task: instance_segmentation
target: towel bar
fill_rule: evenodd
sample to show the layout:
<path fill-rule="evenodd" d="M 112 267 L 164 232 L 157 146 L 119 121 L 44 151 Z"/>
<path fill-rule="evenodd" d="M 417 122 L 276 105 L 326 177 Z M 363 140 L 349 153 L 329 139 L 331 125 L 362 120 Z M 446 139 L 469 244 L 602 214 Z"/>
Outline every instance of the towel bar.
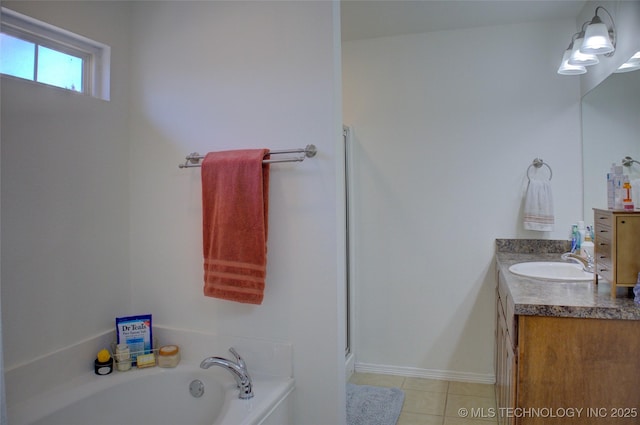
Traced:
<path fill-rule="evenodd" d="M 279 159 L 264 159 L 262 164 L 288 162 L 299 162 L 304 161 L 305 158 L 311 158 L 315 156 L 317 152 L 316 145 L 310 144 L 304 148 L 270 151 L 267 155 L 273 155 L 295 153 L 303 153 L 304 155 L 292 157 L 288 157 Z M 185 157 L 186 161 L 182 164 L 177 165 L 181 168 L 201 167 L 200 161 L 205 157 L 196 152 L 193 152 Z"/>
<path fill-rule="evenodd" d="M 527 176 L 530 182 L 531 178 L 529 174 L 531 167 L 535 167 L 537 169 L 541 168 L 544 164 L 549 170 L 550 175 L 549 176 L 549 182 L 552 178 L 552 174 L 553 174 L 551 167 L 540 158 L 535 158 L 532 163 L 527 169 Z"/>

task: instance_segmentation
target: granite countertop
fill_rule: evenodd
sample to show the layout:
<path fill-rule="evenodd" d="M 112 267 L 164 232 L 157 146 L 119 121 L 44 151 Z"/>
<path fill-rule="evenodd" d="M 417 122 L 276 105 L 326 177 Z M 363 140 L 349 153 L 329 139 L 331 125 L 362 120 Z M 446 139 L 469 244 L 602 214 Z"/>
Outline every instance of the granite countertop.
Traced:
<path fill-rule="evenodd" d="M 514 314 L 522 315 L 607 319 L 640 320 L 640 306 L 635 305 L 626 288 L 618 288 L 617 298 L 611 298 L 609 283 L 601 278 L 597 285 L 592 282 L 556 282 L 524 277 L 513 274 L 508 269 L 511 265 L 522 262 L 539 261 L 561 261 L 560 256 L 562 252 L 566 252 L 566 241 L 552 241 L 547 245 L 538 240 L 504 240 L 496 240 L 496 253 L 497 269 L 504 279 L 514 305 Z"/>

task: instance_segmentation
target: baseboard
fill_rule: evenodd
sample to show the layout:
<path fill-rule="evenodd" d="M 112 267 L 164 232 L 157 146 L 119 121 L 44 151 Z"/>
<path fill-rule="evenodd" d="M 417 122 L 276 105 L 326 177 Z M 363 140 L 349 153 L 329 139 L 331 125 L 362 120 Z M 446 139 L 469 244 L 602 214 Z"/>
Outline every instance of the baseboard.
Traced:
<path fill-rule="evenodd" d="M 487 384 L 495 384 L 495 375 L 491 374 L 481 374 L 469 372 L 463 372 L 444 370 L 425 369 L 408 367 L 394 366 L 365 363 L 355 363 L 355 372 L 384 374 L 441 380 L 467 382 Z"/>

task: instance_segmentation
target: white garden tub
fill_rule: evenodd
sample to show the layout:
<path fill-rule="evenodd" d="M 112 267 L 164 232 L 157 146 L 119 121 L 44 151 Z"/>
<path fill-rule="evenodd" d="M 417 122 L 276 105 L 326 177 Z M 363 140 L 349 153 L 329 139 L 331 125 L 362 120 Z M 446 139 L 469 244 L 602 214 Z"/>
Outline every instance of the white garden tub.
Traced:
<path fill-rule="evenodd" d="M 285 424 L 289 422 L 290 403 L 289 396 L 294 387 L 293 378 L 267 378 L 253 377 L 254 398 L 247 400 L 239 400 L 235 381 L 229 371 L 216 367 L 204 370 L 197 366 L 180 363 L 176 368 L 165 369 L 156 367 L 125 372 L 117 372 L 104 376 L 86 374 L 16 406 L 11 413 L 12 425 L 178 425 L 250 425 Z M 197 379 L 204 383 L 204 394 L 198 398 L 192 396 L 189 389 L 190 383 Z"/>

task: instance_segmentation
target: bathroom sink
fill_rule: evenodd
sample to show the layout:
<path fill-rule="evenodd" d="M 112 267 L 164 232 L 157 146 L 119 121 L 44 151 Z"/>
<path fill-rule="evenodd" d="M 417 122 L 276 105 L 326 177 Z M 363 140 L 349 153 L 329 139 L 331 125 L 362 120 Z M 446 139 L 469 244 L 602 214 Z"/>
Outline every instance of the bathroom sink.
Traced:
<path fill-rule="evenodd" d="M 512 265 L 508 270 L 516 275 L 545 280 L 562 281 L 591 281 L 593 278 L 593 273 L 585 272 L 581 265 L 577 264 L 561 262 L 526 262 Z"/>

